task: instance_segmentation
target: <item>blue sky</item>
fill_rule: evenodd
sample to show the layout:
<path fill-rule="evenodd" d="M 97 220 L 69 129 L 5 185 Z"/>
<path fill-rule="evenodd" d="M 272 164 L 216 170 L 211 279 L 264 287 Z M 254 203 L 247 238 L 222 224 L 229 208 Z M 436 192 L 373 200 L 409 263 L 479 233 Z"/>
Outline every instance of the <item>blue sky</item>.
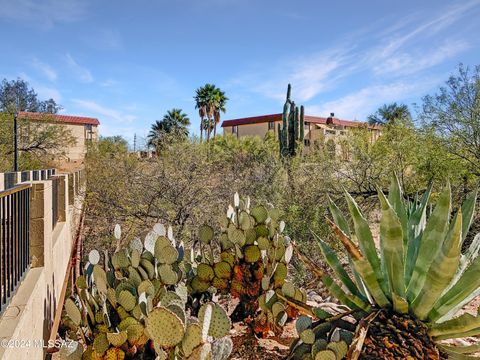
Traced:
<path fill-rule="evenodd" d="M 287 82 L 292 82 L 294 100 L 305 105 L 307 115 L 328 115 L 331 111 L 340 118 L 362 120 L 382 104 L 394 101 L 411 104 L 420 100 L 423 95 L 435 92 L 461 62 L 470 67 L 480 63 L 480 0 L 460 1 L 429 0 L 425 1 L 365 1 L 203 0 L 137 1 L 39 0 L 0 0 L 0 37 L 3 51 L 0 57 L 0 77 L 10 79 L 20 77 L 28 81 L 43 98 L 52 97 L 64 107 L 63 113 L 99 117 L 102 135 L 122 135 L 131 141 L 135 132 L 140 139 L 147 134 L 151 123 L 173 107 L 180 107 L 189 115 L 192 122 L 191 132 L 198 132 L 198 118 L 193 99 L 195 89 L 207 82 L 214 83 L 225 91 L 229 99 L 223 119 L 281 112 Z"/>

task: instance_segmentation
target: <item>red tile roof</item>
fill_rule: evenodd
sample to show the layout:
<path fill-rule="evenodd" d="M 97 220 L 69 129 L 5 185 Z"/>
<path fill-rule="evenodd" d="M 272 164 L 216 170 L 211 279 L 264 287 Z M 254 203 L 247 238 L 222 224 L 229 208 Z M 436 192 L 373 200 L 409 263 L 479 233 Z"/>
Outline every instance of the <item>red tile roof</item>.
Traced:
<path fill-rule="evenodd" d="M 51 120 L 65 123 L 70 124 L 77 124 L 82 125 L 87 124 L 94 125 L 98 125 L 100 124 L 99 120 L 95 118 L 75 116 L 55 114 L 40 113 L 28 112 L 19 112 L 18 116 L 21 118 L 35 120 L 47 120 L 45 121 Z"/>
<path fill-rule="evenodd" d="M 226 127 L 242 125 L 251 124 L 270 122 L 282 121 L 282 113 L 267 115 L 227 120 L 223 121 L 221 127 Z M 350 127 L 358 127 L 366 125 L 366 123 L 357 121 L 348 120 L 344 120 L 336 118 L 326 118 L 322 117 L 305 115 L 305 123 L 327 124 L 327 120 L 331 120 L 331 124 L 336 125 L 340 125 Z M 368 125 L 368 127 L 373 129 L 379 127 L 377 126 Z"/>

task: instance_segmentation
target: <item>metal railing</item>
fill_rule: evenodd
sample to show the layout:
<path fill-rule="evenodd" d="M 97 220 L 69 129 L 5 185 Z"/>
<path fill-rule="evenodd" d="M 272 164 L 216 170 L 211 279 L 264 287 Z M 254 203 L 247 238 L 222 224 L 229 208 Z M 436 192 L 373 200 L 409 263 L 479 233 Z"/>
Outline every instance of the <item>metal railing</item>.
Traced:
<path fill-rule="evenodd" d="M 59 181 L 62 179 L 58 177 L 53 177 L 51 178 L 52 184 L 52 229 L 54 229 L 59 219 L 59 195 L 58 197 L 59 189 Z"/>
<path fill-rule="evenodd" d="M 9 189 L 14 187 L 17 181 L 17 173 L 15 172 L 8 172 L 3 174 L 4 176 L 4 184 L 5 190 Z"/>
<path fill-rule="evenodd" d="M 30 236 L 29 232 L 30 212 L 30 184 L 23 184 L 4 191 L 0 192 L 0 295 L 0 308 L 2 312 L 8 304 L 9 300 L 14 293 L 16 289 L 30 265 Z"/>
<path fill-rule="evenodd" d="M 30 180 L 31 172 L 29 171 L 22 171 L 21 174 L 21 182 L 31 181 Z"/>

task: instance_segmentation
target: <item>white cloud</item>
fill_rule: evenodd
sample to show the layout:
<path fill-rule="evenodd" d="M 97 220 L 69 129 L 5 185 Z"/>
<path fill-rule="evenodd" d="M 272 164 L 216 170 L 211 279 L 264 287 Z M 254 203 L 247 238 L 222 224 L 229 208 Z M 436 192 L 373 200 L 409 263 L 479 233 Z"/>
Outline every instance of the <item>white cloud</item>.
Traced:
<path fill-rule="evenodd" d="M 417 88 L 412 88 L 406 83 L 398 83 L 398 78 L 412 77 L 415 84 L 417 78 L 424 77 L 435 72 L 434 67 L 444 63 L 470 48 L 470 43 L 465 40 L 458 40 L 457 24 L 479 4 L 480 0 L 472 0 L 449 7 L 440 8 L 427 14 L 411 14 L 386 27 L 380 22 L 363 29 L 357 29 L 354 34 L 346 34 L 342 40 L 338 40 L 333 48 L 313 54 L 275 60 L 263 65 L 260 70 L 251 70 L 237 76 L 231 83 L 242 92 L 260 94 L 267 98 L 283 101 L 287 83 L 291 83 L 294 89 L 295 99 L 300 102 L 318 102 L 319 98 L 337 89 L 339 85 L 352 78 L 355 82 L 357 75 L 364 89 L 325 105 L 339 109 L 344 114 L 362 117 L 367 113 L 362 108 L 367 103 L 374 102 L 378 99 L 394 100 L 393 94 L 401 95 Z M 325 114 L 339 110 L 322 108 Z M 418 84 L 425 91 L 430 90 Z M 353 111 L 343 111 L 350 107 Z M 368 100 L 369 95 L 374 99 Z"/>
<path fill-rule="evenodd" d="M 425 49 L 408 52 L 399 52 L 383 60 L 373 67 L 373 72 L 377 75 L 383 75 L 388 74 L 398 76 L 413 74 L 440 64 L 447 60 L 468 49 L 470 46 L 468 42 L 461 40 L 457 41 L 451 40 L 447 40 L 441 45 L 432 49 Z"/>
<path fill-rule="evenodd" d="M 51 66 L 47 64 L 42 62 L 36 58 L 35 57 L 32 61 L 32 66 L 38 70 L 50 81 L 55 81 L 58 77 L 56 72 Z"/>
<path fill-rule="evenodd" d="M 94 81 L 94 79 L 89 69 L 80 65 L 68 52 L 65 56 L 65 59 L 69 67 L 73 73 L 80 81 L 85 83 L 89 83 Z"/>
<path fill-rule="evenodd" d="M 439 79 L 433 78 L 420 78 L 415 81 L 398 81 L 393 83 L 368 86 L 342 97 L 325 103 L 320 106 L 307 106 L 306 110 L 309 114 L 321 116 L 326 116 L 334 111 L 336 117 L 344 119 L 350 119 L 365 120 L 367 116 L 375 111 L 381 104 L 397 101 L 417 95 L 420 95 L 439 82 Z"/>
<path fill-rule="evenodd" d="M 42 1 L 34 0 L 0 0 L 0 18 L 12 21 L 20 21 L 24 24 L 45 27 L 51 27 L 57 23 L 64 23 L 77 21 L 83 18 L 86 12 L 87 3 L 82 0 L 46 0 Z"/>
<path fill-rule="evenodd" d="M 383 55 L 383 57 L 388 57 L 403 46 L 410 42 L 422 37 L 431 37 L 446 29 L 462 18 L 466 13 L 469 10 L 480 3 L 480 0 L 473 0 L 451 6 L 440 11 L 440 15 L 435 16 L 431 19 L 419 24 L 412 29 L 406 30 L 400 28 L 388 41 L 381 51 L 376 55 Z"/>
<path fill-rule="evenodd" d="M 275 65 L 261 71 L 252 71 L 246 74 L 242 74 L 231 81 L 232 85 L 242 87 L 246 89 L 251 89 L 255 92 L 272 99 L 283 100 L 285 96 L 285 90 L 288 83 L 291 83 L 295 90 L 296 99 L 300 101 L 305 101 L 309 100 L 318 94 L 331 88 L 333 83 L 339 78 L 347 75 L 347 71 L 346 67 L 349 55 L 343 47 L 339 47 L 330 50 L 307 56 L 281 61 Z M 342 67 L 342 72 L 338 71 Z"/>
<path fill-rule="evenodd" d="M 88 112 L 96 115 L 105 120 L 110 121 L 116 123 L 129 123 L 133 122 L 136 118 L 136 116 L 125 113 L 117 109 L 110 108 L 102 105 L 92 100 L 78 99 L 74 99 L 73 103 L 81 109 Z"/>

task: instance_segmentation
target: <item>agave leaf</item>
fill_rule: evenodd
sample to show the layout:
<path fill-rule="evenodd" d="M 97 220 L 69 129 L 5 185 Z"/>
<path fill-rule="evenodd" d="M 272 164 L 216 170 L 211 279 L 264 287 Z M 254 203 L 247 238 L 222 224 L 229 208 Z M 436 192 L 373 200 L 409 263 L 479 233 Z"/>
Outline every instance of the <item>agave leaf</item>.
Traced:
<path fill-rule="evenodd" d="M 425 283 L 422 289 L 411 305 L 414 313 L 419 319 L 424 320 L 432 309 L 434 305 L 454 276 L 459 263 L 461 251 L 462 229 L 462 212 L 460 208 L 453 221 L 453 226 L 450 230 L 439 254 L 434 260 L 427 274 Z"/>
<path fill-rule="evenodd" d="M 436 338 L 441 339 L 453 338 L 460 337 L 465 337 L 462 334 L 473 331 L 480 333 L 480 316 L 474 316 L 468 313 L 464 313 L 464 314 L 456 318 L 444 322 L 439 324 L 434 324 L 430 327 L 429 331 L 429 335 Z"/>
<path fill-rule="evenodd" d="M 335 223 L 348 237 L 351 237 L 351 234 L 348 222 L 341 211 L 338 207 L 332 200 L 329 196 L 329 208 Z M 352 256 L 348 255 L 349 262 L 358 288 L 360 292 L 364 297 L 368 297 L 367 293 L 364 289 L 364 284 L 363 284 L 359 275 L 351 264 L 351 257 Z"/>
<path fill-rule="evenodd" d="M 477 199 L 477 191 L 474 191 L 468 195 L 466 199 L 462 205 L 463 220 L 462 235 L 462 241 L 464 241 L 467 235 L 474 217 L 476 201 Z"/>
<path fill-rule="evenodd" d="M 373 270 L 378 283 L 384 293 L 388 293 L 388 288 L 382 272 L 380 260 L 379 260 L 375 245 L 369 225 L 367 221 L 362 214 L 358 206 L 352 196 L 345 191 L 345 195 L 350 213 L 353 220 L 356 237 L 357 237 L 362 254 L 366 257 Z"/>
<path fill-rule="evenodd" d="M 344 304 L 353 309 L 358 308 L 362 309 L 366 311 L 370 309 L 369 305 L 365 303 L 362 299 L 354 295 L 347 294 L 327 275 L 307 257 L 303 255 L 300 251 L 297 251 L 297 255 L 301 261 L 305 264 L 318 279 L 327 287 L 331 294 Z"/>
<path fill-rule="evenodd" d="M 434 185 L 431 181 L 425 192 L 422 196 L 420 203 L 416 208 L 413 214 L 410 216 L 409 221 L 409 225 L 418 225 L 421 221 L 424 213 L 425 213 L 432 190 L 433 186 Z"/>
<path fill-rule="evenodd" d="M 440 196 L 436 206 L 427 223 L 426 227 L 419 245 L 418 254 L 408 288 L 407 293 L 407 297 L 409 302 L 413 301 L 421 290 L 425 281 L 428 269 L 437 255 L 441 248 L 447 232 L 448 228 L 450 212 L 451 194 L 449 183 Z"/>
<path fill-rule="evenodd" d="M 426 191 L 423 195 L 419 205 L 416 207 L 417 199 L 417 195 L 413 204 L 414 212 L 409 216 L 408 223 L 408 240 L 409 238 L 408 247 L 406 252 L 405 269 L 405 278 L 406 284 L 409 284 L 418 255 L 421 239 L 426 222 L 426 209 L 432 190 L 432 183 L 430 183 Z"/>
<path fill-rule="evenodd" d="M 327 219 L 327 220 L 337 236 L 344 246 L 344 247 L 351 256 L 354 269 L 358 272 L 368 290 L 378 305 L 383 307 L 389 305 L 390 303 L 382 289 L 378 281 L 376 274 L 368 260 L 364 257 L 358 248 L 341 230 L 336 224 Z"/>
<path fill-rule="evenodd" d="M 403 313 L 408 312 L 408 305 L 405 300 L 404 262 L 404 242 L 403 227 L 399 218 L 381 190 L 379 188 L 378 195 L 381 203 L 382 213 L 380 224 L 380 239 L 382 246 L 381 248 L 384 261 L 384 266 L 386 270 L 393 302 L 394 310 Z"/>
<path fill-rule="evenodd" d="M 450 352 L 460 354 L 468 354 L 480 352 L 480 343 L 477 343 L 477 344 L 465 346 L 456 346 L 442 345 L 441 348 L 447 352 Z"/>
<path fill-rule="evenodd" d="M 326 286 L 330 293 L 343 304 L 347 306 L 351 309 L 361 309 L 367 312 L 371 310 L 370 306 L 367 304 L 360 298 L 352 294 L 348 294 L 339 287 L 333 280 L 330 276 L 326 275 L 321 278 L 322 283 Z"/>
<path fill-rule="evenodd" d="M 436 321 L 456 307 L 461 304 L 465 304 L 465 300 L 469 298 L 471 293 L 480 288 L 480 257 L 477 257 L 474 261 L 465 271 L 457 282 L 445 293 L 441 297 L 434 306 L 428 317 L 432 321 Z"/>
<path fill-rule="evenodd" d="M 343 267 L 334 251 L 323 241 L 315 234 L 314 234 L 319 244 L 322 253 L 325 259 L 336 275 L 339 280 L 343 283 L 352 294 L 357 296 L 366 300 L 362 294 Z"/>
<path fill-rule="evenodd" d="M 448 354 L 448 359 L 451 360 L 461 360 L 478 359 L 478 356 L 470 355 L 465 354 L 467 353 L 461 353 L 455 350 L 456 349 L 460 349 L 460 347 L 451 346 L 447 346 L 438 344 L 437 346 L 446 353 Z"/>
<path fill-rule="evenodd" d="M 468 249 L 466 250 L 462 263 L 463 270 L 465 270 L 467 266 L 473 262 L 478 256 L 480 252 L 480 234 L 477 234 L 474 238 Z"/>
<path fill-rule="evenodd" d="M 332 200 L 330 197 L 328 197 L 329 201 L 329 209 L 332 215 L 334 221 L 337 226 L 349 237 L 351 237 L 351 235 L 348 223 L 341 211 L 338 207 Z"/>
<path fill-rule="evenodd" d="M 383 291 L 379 283 L 375 273 L 370 263 L 365 259 L 360 260 L 353 260 L 354 267 L 359 274 L 362 278 L 368 290 L 375 301 L 380 307 L 386 307 L 390 305 L 390 302 Z"/>
<path fill-rule="evenodd" d="M 354 276 L 355 281 L 356 285 L 360 292 L 368 301 L 368 302 L 373 303 L 373 300 L 366 287 L 360 275 L 355 269 L 353 263 L 353 261 L 350 255 L 351 254 L 347 254 L 350 268 Z"/>
<path fill-rule="evenodd" d="M 404 202 L 402 190 L 397 175 L 393 174 L 389 191 L 388 201 L 398 217 L 401 224 L 403 235 L 403 239 L 404 245 L 406 248 L 408 241 L 408 218 L 407 213 Z"/>

